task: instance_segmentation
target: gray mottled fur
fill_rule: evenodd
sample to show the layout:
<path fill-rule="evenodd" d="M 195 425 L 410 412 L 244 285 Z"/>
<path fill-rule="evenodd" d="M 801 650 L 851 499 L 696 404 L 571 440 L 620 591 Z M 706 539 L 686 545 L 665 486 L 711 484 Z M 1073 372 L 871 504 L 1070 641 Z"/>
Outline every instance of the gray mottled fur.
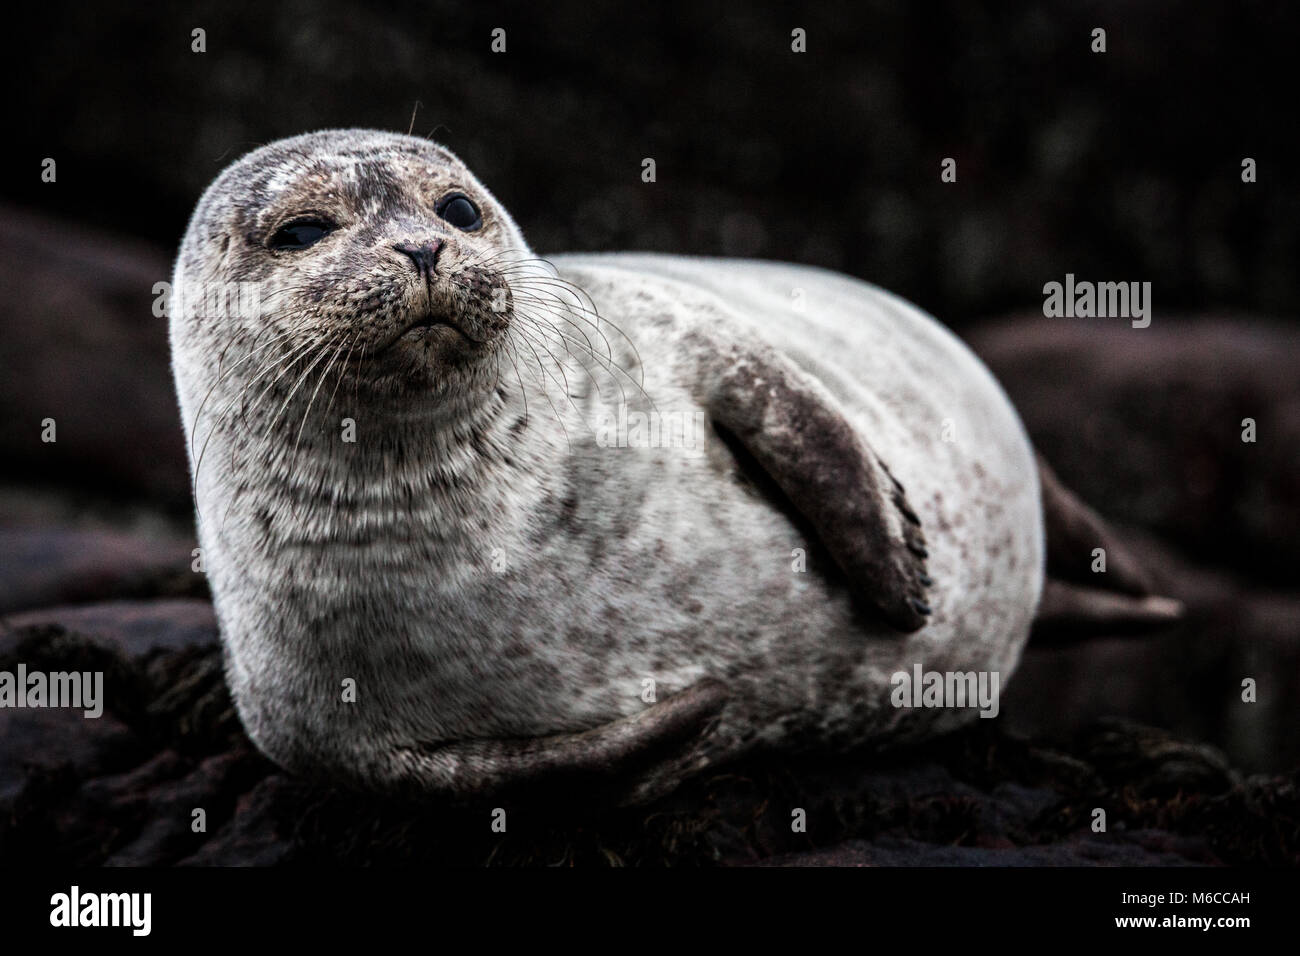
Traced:
<path fill-rule="evenodd" d="M 329 131 L 263 146 L 225 170 L 196 208 L 178 256 L 174 285 L 240 280 L 264 283 L 262 316 L 233 318 L 174 308 L 170 326 L 176 382 L 191 452 L 200 534 L 240 716 L 254 741 L 283 766 L 372 787 L 467 794 L 564 770 L 628 776 L 632 800 L 660 793 L 691 772 L 756 747 L 888 743 L 939 732 L 975 711 L 894 709 L 889 678 L 898 670 L 998 671 L 1004 683 L 1016 664 L 1043 587 L 1043 533 L 1035 459 L 1018 418 L 992 376 L 952 334 L 913 306 L 874 286 L 831 272 L 788 264 L 636 254 L 568 255 L 537 262 L 508 214 L 452 155 L 426 140 L 372 131 Z M 705 417 L 698 447 L 602 447 L 599 427 L 625 398 L 631 409 Z M 303 208 L 332 215 L 341 228 L 303 252 L 269 251 L 266 235 Z M 484 229 L 462 234 L 433 214 L 433 202 L 454 187 L 483 209 Z M 438 280 L 426 286 L 394 243 L 442 240 Z M 417 310 L 452 315 L 461 327 L 401 333 Z M 342 441 L 342 419 L 354 419 L 356 442 Z M 344 680 L 356 681 L 356 703 L 343 701 Z M 485 304 L 508 289 L 505 313 Z M 807 553 L 807 571 L 794 571 L 797 548 Z"/>

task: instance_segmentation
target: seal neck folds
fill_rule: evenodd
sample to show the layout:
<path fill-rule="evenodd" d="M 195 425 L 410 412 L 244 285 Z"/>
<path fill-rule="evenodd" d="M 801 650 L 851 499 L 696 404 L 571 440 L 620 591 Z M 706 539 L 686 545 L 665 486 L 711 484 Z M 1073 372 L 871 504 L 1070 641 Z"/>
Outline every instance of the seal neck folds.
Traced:
<path fill-rule="evenodd" d="M 217 478 L 205 480 L 200 470 L 199 511 L 204 530 L 223 537 L 237 531 L 241 548 L 253 543 L 270 554 L 284 547 L 330 543 L 354 545 L 426 542 L 445 554 L 450 547 L 480 547 L 483 537 L 514 537 L 512 509 L 504 505 L 510 489 L 519 486 L 518 465 L 559 453 L 530 425 L 520 396 L 500 386 L 481 394 L 463 394 L 453 399 L 369 400 L 314 420 L 297 436 L 298 419 L 261 431 L 251 422 L 221 450 L 239 467 L 251 466 L 274 479 L 254 487 Z"/>

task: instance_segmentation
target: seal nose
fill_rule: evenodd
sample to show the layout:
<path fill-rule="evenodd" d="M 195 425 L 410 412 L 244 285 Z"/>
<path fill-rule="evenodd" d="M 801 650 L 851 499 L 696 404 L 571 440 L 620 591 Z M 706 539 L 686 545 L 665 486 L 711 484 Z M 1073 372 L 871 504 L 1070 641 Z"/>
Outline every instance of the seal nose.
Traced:
<path fill-rule="evenodd" d="M 437 257 L 442 246 L 441 240 L 432 240 L 420 245 L 412 243 L 397 243 L 392 247 L 397 251 L 409 257 L 422 277 L 429 279 L 435 274 Z"/>

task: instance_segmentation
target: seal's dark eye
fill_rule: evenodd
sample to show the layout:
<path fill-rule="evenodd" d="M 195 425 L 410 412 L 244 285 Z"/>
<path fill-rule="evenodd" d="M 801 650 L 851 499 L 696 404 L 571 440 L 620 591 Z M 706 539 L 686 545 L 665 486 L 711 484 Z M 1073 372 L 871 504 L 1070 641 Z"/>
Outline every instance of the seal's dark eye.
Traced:
<path fill-rule="evenodd" d="M 289 250 L 300 250 L 314 244 L 334 229 L 334 224 L 322 219 L 299 219 L 280 227 L 269 240 L 270 248 Z"/>
<path fill-rule="evenodd" d="M 471 200 L 461 194 L 453 194 L 441 200 L 436 209 L 439 216 L 452 225 L 464 231 L 474 231 L 482 226 L 482 219 L 479 210 Z"/>

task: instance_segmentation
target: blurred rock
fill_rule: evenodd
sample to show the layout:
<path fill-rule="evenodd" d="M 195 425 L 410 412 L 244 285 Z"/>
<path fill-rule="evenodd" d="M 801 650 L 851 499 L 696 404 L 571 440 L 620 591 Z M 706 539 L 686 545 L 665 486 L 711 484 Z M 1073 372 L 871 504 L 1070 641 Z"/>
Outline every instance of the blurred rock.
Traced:
<path fill-rule="evenodd" d="M 0 528 L 0 614 L 46 606 L 143 595 L 204 593 L 207 584 L 202 574 L 191 571 L 194 541 L 105 530 L 87 530 L 71 528 L 18 528 Z"/>
<path fill-rule="evenodd" d="M 87 815 L 101 814 L 117 821 L 122 830 L 136 835 L 104 862 L 110 866 L 168 865 L 199 851 L 214 858 L 223 842 L 218 838 L 232 815 L 242 818 L 235 828 L 248 830 L 247 817 L 229 796 L 250 783 L 248 751 L 236 751 L 205 759 L 196 766 L 169 750 L 131 774 L 91 781 L 83 791 Z M 195 810 L 203 810 L 203 830 L 195 831 Z M 244 861 L 253 856 L 244 845 Z"/>
<path fill-rule="evenodd" d="M 47 483 L 147 498 L 178 513 L 189 508 L 189 494 L 184 442 L 170 374 L 166 319 L 153 316 L 154 283 L 171 280 L 169 254 L 136 240 L 0 205 L 0 326 L 5 329 L 0 351 L 5 371 L 0 383 L 0 479 Z M 44 442 L 42 434 L 46 419 L 54 420 L 56 441 Z"/>
<path fill-rule="evenodd" d="M 1068 486 L 1112 521 L 1129 522 L 1123 539 L 1157 583 L 1157 592 L 1180 599 L 1188 608 L 1183 624 L 1168 632 L 1138 639 L 1094 640 L 1073 648 L 1029 647 L 1004 697 L 1004 714 L 1024 734 L 1067 735 L 1106 715 L 1123 716 L 1200 737 L 1224 749 L 1246 770 L 1280 770 L 1300 764 L 1300 739 L 1294 731 L 1300 698 L 1300 480 L 1295 449 L 1300 446 L 1300 333 L 1260 319 L 1174 317 L 1141 330 L 1115 319 L 1051 319 L 1029 312 L 976 328 L 966 336 L 1007 390 L 1034 442 Z M 1259 687 L 1256 703 L 1242 702 L 1242 680 L 1253 678 Z M 1244 418 L 1256 420 L 1256 442 L 1241 441 Z"/>
<path fill-rule="evenodd" d="M 1056 319 L 1028 312 L 971 330 L 966 337 L 1009 393 L 1035 444 L 1068 486 L 1104 515 L 1153 530 L 1207 564 L 1249 573 L 1255 583 L 1295 588 L 1300 581 L 1300 472 L 1296 449 L 1300 447 L 1300 331 L 1258 319 L 1164 317 L 1157 311 L 1150 328 L 1134 329 L 1123 319 Z M 1243 442 L 1243 419 L 1254 419 L 1256 441 Z"/>
<path fill-rule="evenodd" d="M 106 17 L 88 17 L 74 0 L 48 0 L 32 10 L 15 63 L 17 74 L 41 79 L 12 85 L 10 108 L 27 134 L 23 172 L 0 181 L 9 200 L 139 234 L 172 249 L 201 191 L 234 157 L 272 139 L 320 128 L 362 126 L 427 134 L 456 150 L 512 212 L 538 251 L 641 249 L 712 255 L 730 249 L 842 268 L 917 301 L 951 324 L 1035 298 L 1045 281 L 1065 274 L 1151 280 L 1164 306 L 1219 302 L 1294 314 L 1300 297 L 1300 198 L 1285 163 L 1298 150 L 1296 125 L 1277 121 L 1289 109 L 1297 9 L 1279 0 L 1244 0 L 1188 12 L 1179 0 L 1073 4 L 1006 3 L 991 11 L 956 0 L 914 4 L 836 0 L 800 8 L 796 24 L 807 30 L 807 54 L 790 52 L 792 19 L 772 4 L 718 13 L 691 0 L 605 6 L 579 0 L 498 9 L 451 0 L 426 0 L 416 23 L 400 6 L 325 0 L 254 4 L 135 2 Z M 1100 22 L 1114 24 L 1104 58 L 1088 52 L 1089 31 Z M 1257 183 L 1240 182 L 1240 157 L 1249 150 L 1260 162 Z M 38 156 L 58 159 L 58 183 L 40 182 Z M 939 181 L 940 159 L 957 158 L 958 182 Z M 508 30 L 508 53 L 488 51 L 494 27 Z M 657 182 L 640 183 L 641 158 L 657 159 Z M 207 53 L 190 51 L 190 30 L 207 29 Z M 617 216 L 587 212 L 603 204 Z"/>
<path fill-rule="evenodd" d="M 112 646 L 126 656 L 141 657 L 156 649 L 178 650 L 190 646 L 215 645 L 218 640 L 218 628 L 212 606 L 209 602 L 197 599 L 164 599 L 149 601 L 119 601 L 77 606 L 52 607 L 9 615 L 3 621 L 11 630 L 41 625 L 57 624 L 80 635 Z M 5 638 L 0 634 L 0 648 Z"/>
<path fill-rule="evenodd" d="M 81 710 L 48 708 L 32 709 L 6 709 L 0 709 L 0 813 L 11 807 L 14 799 L 34 774 L 61 770 L 76 778 L 85 778 L 130 767 L 145 754 L 142 742 L 121 722 L 108 713 L 93 719 L 86 718 Z"/>
<path fill-rule="evenodd" d="M 1039 647 L 1031 643 L 1003 693 L 1003 715 L 1013 730 L 1030 736 L 1067 737 L 1106 717 L 1124 717 L 1207 741 L 1231 754 L 1233 762 L 1246 771 L 1281 771 L 1300 765 L 1300 735 L 1295 734 L 1296 716 L 1300 711 L 1300 594 L 1254 587 L 1226 572 L 1197 566 L 1151 536 L 1129 529 L 1122 531 L 1124 543 L 1153 575 L 1158 592 L 1181 600 L 1186 607 L 1185 620 L 1172 630 L 1148 636 L 1101 638 L 1066 647 Z M 1256 703 L 1242 701 L 1242 679 L 1253 678 L 1258 686 Z"/>

